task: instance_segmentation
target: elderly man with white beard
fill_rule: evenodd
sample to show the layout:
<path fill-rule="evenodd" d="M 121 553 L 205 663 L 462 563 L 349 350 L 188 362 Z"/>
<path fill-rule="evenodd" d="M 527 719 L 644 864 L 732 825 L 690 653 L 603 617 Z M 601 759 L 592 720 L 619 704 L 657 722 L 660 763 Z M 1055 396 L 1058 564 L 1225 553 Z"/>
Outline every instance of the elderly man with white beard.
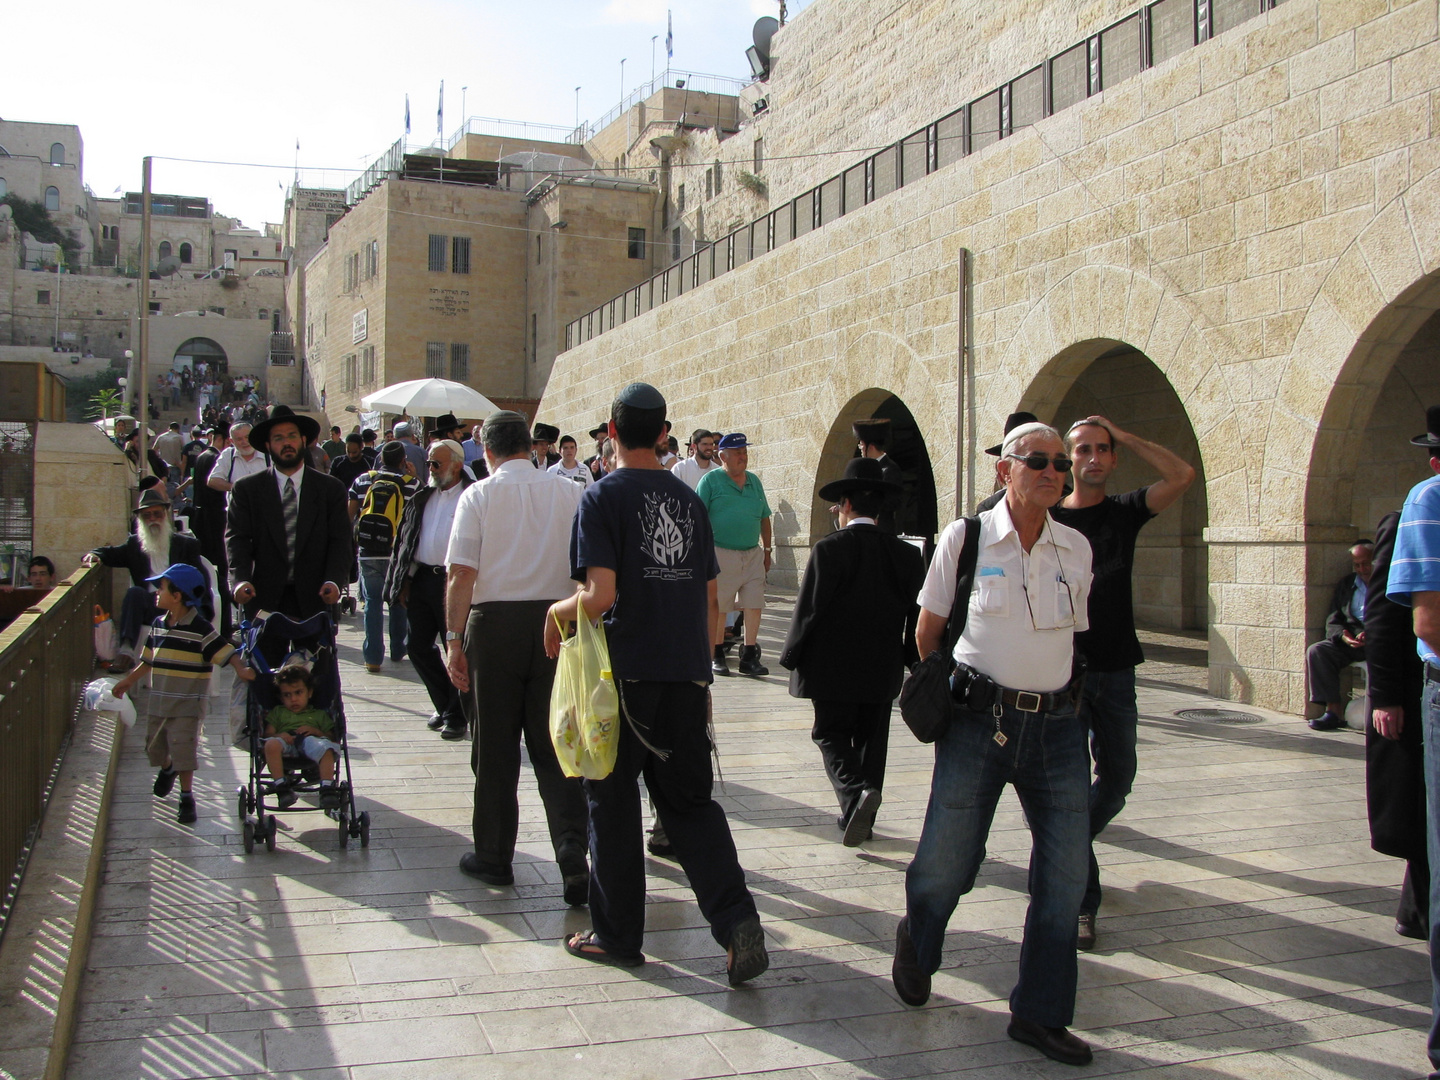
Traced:
<path fill-rule="evenodd" d="M 204 575 L 200 541 L 194 537 L 175 532 L 170 501 L 163 485 L 157 485 L 142 492 L 137 508 L 135 529 L 125 542 L 117 545 L 97 547 L 81 558 L 85 566 L 100 564 L 129 570 L 132 582 L 123 599 L 120 618 L 118 657 L 122 659 L 122 668 L 134 663 L 140 630 L 151 623 L 159 613 L 155 598 L 155 588 L 145 580 L 158 575 L 166 568 L 177 563 L 192 565 Z M 214 618 L 213 603 L 207 600 L 200 610 L 206 621 Z"/>

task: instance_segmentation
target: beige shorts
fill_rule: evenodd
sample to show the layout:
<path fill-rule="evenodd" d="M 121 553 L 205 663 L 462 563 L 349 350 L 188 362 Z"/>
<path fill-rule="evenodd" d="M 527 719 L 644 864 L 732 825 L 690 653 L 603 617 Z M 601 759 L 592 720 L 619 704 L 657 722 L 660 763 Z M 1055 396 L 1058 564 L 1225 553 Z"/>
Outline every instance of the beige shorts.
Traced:
<path fill-rule="evenodd" d="M 175 772 L 194 772 L 198 766 L 198 748 L 202 721 L 195 717 L 177 717 L 161 718 L 151 716 L 148 721 L 146 732 L 146 746 L 150 765 L 162 769 L 168 763 Z"/>
<path fill-rule="evenodd" d="M 716 547 L 715 551 L 719 568 L 717 583 L 717 593 L 720 613 L 724 614 L 737 610 L 751 610 L 764 608 L 765 569 L 763 548 L 758 545 L 750 549 L 738 550 Z"/>

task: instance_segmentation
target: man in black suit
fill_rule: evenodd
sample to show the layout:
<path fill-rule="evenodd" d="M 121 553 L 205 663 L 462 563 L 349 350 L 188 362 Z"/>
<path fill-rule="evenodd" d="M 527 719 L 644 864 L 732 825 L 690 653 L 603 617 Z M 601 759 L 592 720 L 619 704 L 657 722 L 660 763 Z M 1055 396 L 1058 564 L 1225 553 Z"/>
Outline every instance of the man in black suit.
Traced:
<path fill-rule="evenodd" d="M 860 455 L 865 458 L 876 460 L 881 467 L 883 479 L 893 486 L 886 498 L 885 504 L 875 516 L 878 528 L 891 535 L 898 535 L 905 513 L 904 472 L 886 451 L 891 435 L 891 421 L 885 417 L 853 422 L 852 428 Z"/>
<path fill-rule="evenodd" d="M 236 482 L 232 490 L 225 540 L 235 601 L 245 607 L 247 618 L 259 611 L 281 612 L 294 619 L 305 619 L 340 601 L 340 583 L 348 581 L 353 554 L 345 490 L 339 481 L 305 464 L 308 443 L 319 435 L 319 423 L 280 404 L 251 433 L 252 444 L 268 453 L 272 467 Z"/>
<path fill-rule="evenodd" d="M 1367 586 L 1372 574 L 1373 548 L 1369 541 L 1361 541 L 1351 547 L 1352 571 L 1337 582 L 1325 628 L 1325 637 L 1307 648 L 1306 663 L 1310 702 L 1324 706 L 1323 715 L 1309 721 L 1309 726 L 1316 731 L 1328 731 L 1347 727 L 1340 687 L 1340 672 L 1349 664 L 1366 660 L 1364 625 Z"/>
<path fill-rule="evenodd" d="M 918 660 L 915 643 L 917 598 L 926 576 L 920 551 L 877 527 L 875 518 L 897 487 L 885 479 L 880 461 L 861 457 L 847 462 L 844 478 L 820 488 L 820 498 L 839 500 L 838 517 L 841 529 L 816 543 L 807 565 L 780 663 L 791 671 L 790 694 L 811 699 L 816 717 L 812 732 L 840 804 L 844 845 L 854 847 L 868 838 L 881 801 L 892 704 L 901 687 L 905 666 Z"/>

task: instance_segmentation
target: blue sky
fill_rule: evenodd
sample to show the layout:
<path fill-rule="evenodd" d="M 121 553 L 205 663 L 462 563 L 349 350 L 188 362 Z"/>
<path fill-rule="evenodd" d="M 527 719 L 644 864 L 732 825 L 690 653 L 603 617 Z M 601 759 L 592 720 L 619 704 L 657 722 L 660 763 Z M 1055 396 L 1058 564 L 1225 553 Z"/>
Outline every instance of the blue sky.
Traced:
<path fill-rule="evenodd" d="M 433 140 L 440 81 L 445 80 L 445 137 L 460 127 L 463 86 L 465 114 L 573 126 L 579 85 L 581 118 L 595 120 L 620 100 L 622 57 L 626 92 L 651 78 L 652 35 L 656 66 L 664 71 L 667 9 L 673 13 L 676 69 L 737 77 L 749 75 L 744 53 L 756 17 L 778 12 L 775 0 L 411 0 L 403 4 L 358 0 L 344 5 L 313 0 L 252 0 L 239 4 L 145 0 L 127 7 L 87 0 L 62 5 L 18 4 L 6 13 L 6 36 L 12 43 L 31 42 L 0 68 L 0 115 L 6 119 L 79 124 L 85 141 L 85 178 L 98 196 L 139 188 L 143 155 L 276 165 L 279 170 L 155 161 L 155 191 L 210 197 L 219 212 L 242 218 L 251 227 L 279 219 L 299 140 L 303 183 L 342 187 L 353 175 L 339 170 L 362 168 L 403 134 L 405 95 L 410 95 L 413 143 Z M 792 16 L 816 0 L 789 0 Z M 60 46 L 65 62 L 58 62 L 41 41 Z"/>

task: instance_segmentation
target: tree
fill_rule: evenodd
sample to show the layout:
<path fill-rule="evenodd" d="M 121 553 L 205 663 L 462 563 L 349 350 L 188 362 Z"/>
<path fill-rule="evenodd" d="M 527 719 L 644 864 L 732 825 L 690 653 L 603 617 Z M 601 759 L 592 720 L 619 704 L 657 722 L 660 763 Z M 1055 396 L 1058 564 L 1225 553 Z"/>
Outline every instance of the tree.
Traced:
<path fill-rule="evenodd" d="M 81 248 L 80 242 L 74 231 L 63 229 L 55 223 L 42 201 L 26 199 L 13 192 L 0 197 L 0 203 L 11 207 L 13 220 L 19 230 L 30 233 L 39 242 L 59 245 L 65 255 L 67 265 L 76 266 Z"/>
<path fill-rule="evenodd" d="M 120 414 L 123 410 L 123 392 L 118 388 L 100 389 L 91 397 L 87 414 L 90 418 L 101 419 Z"/>

